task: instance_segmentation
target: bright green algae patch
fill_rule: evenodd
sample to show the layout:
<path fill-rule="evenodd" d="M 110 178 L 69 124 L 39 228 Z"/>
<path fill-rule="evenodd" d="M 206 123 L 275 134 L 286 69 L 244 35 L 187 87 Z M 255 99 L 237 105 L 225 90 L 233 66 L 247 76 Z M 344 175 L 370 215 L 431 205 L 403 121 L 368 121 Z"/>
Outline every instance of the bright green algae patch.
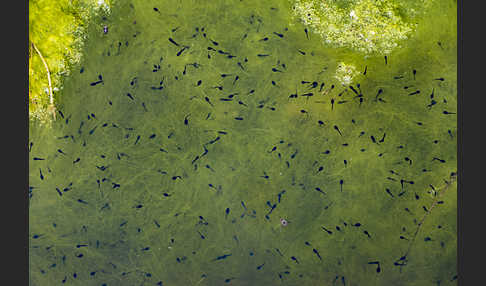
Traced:
<path fill-rule="evenodd" d="M 81 63 L 66 80 L 59 103 L 58 120 L 49 128 L 31 123 L 30 140 L 30 272 L 30 285 L 102 285 L 354 285 L 438 285 L 456 285 L 456 184 L 450 174 L 456 171 L 456 114 L 456 99 L 456 2 L 439 0 L 419 22 L 413 36 L 387 57 L 387 65 L 382 56 L 366 58 L 349 50 L 326 47 L 319 36 L 311 33 L 308 40 L 302 23 L 293 22 L 291 5 L 285 1 L 269 4 L 262 1 L 132 1 L 116 5 L 107 20 L 96 19 L 91 27 Z M 352 83 L 357 94 L 334 78 L 341 62 L 353 64 L 358 72 Z M 280 217 L 290 221 L 287 227 L 280 227 Z M 102 26 L 108 24 L 109 32 L 103 35 Z"/>
<path fill-rule="evenodd" d="M 294 13 L 313 31 L 323 37 L 325 43 L 339 47 L 347 47 L 368 54 L 374 53 L 383 54 L 389 54 L 394 49 L 413 32 L 416 26 L 415 19 L 431 5 L 432 0 L 417 0 L 401 1 L 379 0 L 331 0 L 327 1 L 317 0 L 294 0 L 293 5 Z"/>
<path fill-rule="evenodd" d="M 95 0 L 29 0 L 29 119 L 41 124 L 50 123 L 55 115 L 55 106 L 57 102 L 58 91 L 62 89 L 62 82 L 65 76 L 69 75 L 71 66 L 79 64 L 81 57 L 81 50 L 86 36 L 85 29 L 92 17 L 109 15 L 109 1 Z"/>

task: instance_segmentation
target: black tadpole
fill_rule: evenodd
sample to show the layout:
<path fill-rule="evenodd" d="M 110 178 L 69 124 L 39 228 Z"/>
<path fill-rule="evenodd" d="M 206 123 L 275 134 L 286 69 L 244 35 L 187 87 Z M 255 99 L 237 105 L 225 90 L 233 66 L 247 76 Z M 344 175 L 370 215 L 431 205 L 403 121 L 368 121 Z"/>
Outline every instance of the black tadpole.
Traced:
<path fill-rule="evenodd" d="M 177 46 L 181 46 L 171 38 L 169 36 L 168 40 L 173 44 Z"/>
<path fill-rule="evenodd" d="M 342 134 L 339 129 L 337 125 L 334 125 L 334 129 L 342 136 Z"/>

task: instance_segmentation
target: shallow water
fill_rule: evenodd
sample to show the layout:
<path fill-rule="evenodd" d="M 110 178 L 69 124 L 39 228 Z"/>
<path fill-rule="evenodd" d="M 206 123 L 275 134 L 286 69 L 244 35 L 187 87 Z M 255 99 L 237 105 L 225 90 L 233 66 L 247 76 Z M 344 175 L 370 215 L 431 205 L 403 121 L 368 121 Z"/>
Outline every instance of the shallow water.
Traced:
<path fill-rule="evenodd" d="M 30 240 L 30 283 L 36 285 L 126 285 L 345 285 L 439 285 L 456 285 L 456 185 L 449 175 L 456 170 L 456 116 L 442 111 L 456 112 L 456 1 L 438 1 L 429 14 L 420 21 L 416 33 L 385 61 L 382 56 L 366 58 L 347 50 L 327 48 L 316 34 L 307 39 L 303 25 L 291 17 L 290 6 L 286 1 L 183 1 L 119 1 L 106 21 L 98 18 L 91 28 L 82 63 L 65 82 L 57 121 L 49 128 L 30 123 L 30 180 L 31 192 L 29 216 Z M 359 84 L 365 101 L 360 104 L 355 94 L 332 78 L 338 62 L 353 62 L 362 73 L 353 82 Z M 300 81 L 325 83 L 323 91 L 335 87 L 326 96 Z M 441 198 L 430 195 L 431 185 L 439 192 Z M 420 222 L 435 201 L 442 201 Z M 380 88 L 384 102 L 373 100 Z M 433 91 L 437 104 L 428 109 Z M 282 217 L 289 222 L 285 228 L 279 224 Z M 91 86 L 101 74 L 103 83 Z M 103 25 L 108 25 L 109 33 L 103 34 Z M 228 52 L 234 59 L 216 50 Z M 301 96 L 312 91 L 313 97 Z M 452 183 L 447 189 L 444 180 Z"/>

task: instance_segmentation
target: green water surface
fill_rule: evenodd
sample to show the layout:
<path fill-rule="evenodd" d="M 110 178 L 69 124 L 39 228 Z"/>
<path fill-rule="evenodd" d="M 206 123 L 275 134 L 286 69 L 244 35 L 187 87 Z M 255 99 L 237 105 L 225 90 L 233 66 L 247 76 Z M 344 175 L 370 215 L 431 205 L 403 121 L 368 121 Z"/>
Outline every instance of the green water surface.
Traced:
<path fill-rule="evenodd" d="M 288 1 L 185 0 L 155 1 L 118 1 L 109 17 L 93 20 L 81 65 L 65 81 L 56 122 L 50 127 L 30 123 L 30 204 L 29 215 L 30 241 L 30 285 L 407 285 L 456 285 L 456 204 L 457 186 L 450 174 L 457 171 L 455 113 L 457 98 L 456 1 L 438 1 L 418 24 L 416 32 L 385 60 L 380 56 L 366 58 L 349 50 L 326 47 L 319 35 L 306 36 L 303 25 L 291 17 L 291 5 Z M 353 84 L 359 83 L 363 101 L 349 88 L 337 83 L 333 76 L 339 62 L 353 63 L 360 72 Z M 284 227 L 280 225 L 281 217 L 290 222 Z M 103 82 L 92 86 L 100 74 Z M 110 27 L 104 35 L 102 25 Z"/>

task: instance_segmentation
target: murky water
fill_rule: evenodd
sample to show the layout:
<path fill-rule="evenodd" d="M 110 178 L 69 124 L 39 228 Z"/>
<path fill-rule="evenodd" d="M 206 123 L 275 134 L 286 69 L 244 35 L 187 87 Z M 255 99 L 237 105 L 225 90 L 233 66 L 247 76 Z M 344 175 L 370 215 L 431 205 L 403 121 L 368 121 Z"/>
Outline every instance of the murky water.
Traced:
<path fill-rule="evenodd" d="M 108 20 L 96 19 L 85 47 L 83 63 L 66 79 L 57 121 L 49 128 L 30 125 L 30 183 L 30 285 L 260 285 L 440 285 L 456 285 L 456 184 L 450 174 L 456 171 L 456 115 L 456 100 L 456 2 L 440 0 L 419 24 L 416 33 L 385 61 L 382 57 L 365 58 L 348 50 L 327 48 L 315 33 L 307 39 L 303 25 L 291 17 L 290 3 L 284 1 L 119 1 Z M 335 81 L 334 72 L 341 61 L 352 62 L 360 72 L 353 83 L 359 94 Z"/>

